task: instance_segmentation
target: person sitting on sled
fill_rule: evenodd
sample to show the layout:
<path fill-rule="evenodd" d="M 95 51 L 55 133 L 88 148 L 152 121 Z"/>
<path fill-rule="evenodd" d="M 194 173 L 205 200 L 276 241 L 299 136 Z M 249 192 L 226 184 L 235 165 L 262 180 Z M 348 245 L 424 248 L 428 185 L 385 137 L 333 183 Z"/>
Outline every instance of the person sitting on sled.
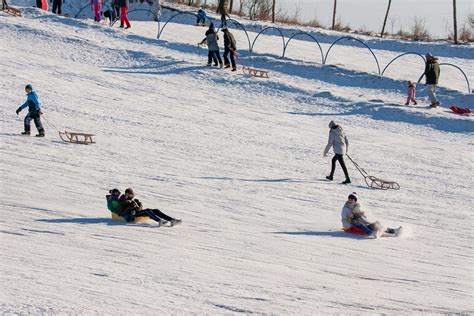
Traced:
<path fill-rule="evenodd" d="M 181 223 L 181 220 L 173 218 L 165 214 L 158 209 L 143 209 L 143 205 L 139 200 L 134 198 L 135 197 L 133 189 L 127 188 L 124 194 L 120 197 L 119 202 L 119 215 L 125 218 L 126 222 L 133 222 L 136 217 L 144 216 L 148 216 L 160 224 L 160 226 L 168 222 L 173 226 Z"/>
<path fill-rule="evenodd" d="M 350 233 L 362 234 L 376 238 L 380 236 L 400 236 L 402 228 L 401 226 L 397 229 L 387 228 L 382 233 L 381 229 L 382 229 L 381 225 L 378 221 L 371 223 L 367 220 L 365 212 L 362 209 L 361 203 L 358 201 L 358 197 L 355 191 L 349 195 L 347 200 L 343 207 L 341 215 L 341 219 L 343 226 L 343 230 Z"/>
<path fill-rule="evenodd" d="M 121 215 L 119 213 L 119 199 L 121 194 L 119 190 L 115 188 L 109 191 L 110 195 L 106 195 L 107 205 L 108 209 L 113 213 L 117 215 Z"/>
<path fill-rule="evenodd" d="M 37 137 L 45 137 L 45 131 L 42 124 L 40 117 L 43 114 L 40 107 L 40 103 L 38 97 L 31 84 L 27 84 L 25 87 L 25 91 L 27 94 L 27 98 L 26 102 L 17 109 L 16 112 L 17 116 L 24 108 L 28 107 L 28 113 L 24 119 L 24 132 L 20 133 L 23 135 L 30 135 L 30 126 L 31 120 L 34 120 L 34 123 L 38 131 Z"/>

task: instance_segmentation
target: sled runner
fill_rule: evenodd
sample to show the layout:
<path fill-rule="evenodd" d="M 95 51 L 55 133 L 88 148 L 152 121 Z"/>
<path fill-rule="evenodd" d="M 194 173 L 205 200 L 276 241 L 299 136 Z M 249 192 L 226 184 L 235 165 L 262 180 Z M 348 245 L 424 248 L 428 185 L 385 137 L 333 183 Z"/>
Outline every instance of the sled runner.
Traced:
<path fill-rule="evenodd" d="M 11 7 L 7 5 L 8 6 L 2 7 L 1 11 L 3 11 L 13 16 L 20 17 L 21 15 L 21 11 L 18 9 Z"/>
<path fill-rule="evenodd" d="M 400 186 L 397 182 L 393 181 L 385 180 L 372 176 L 371 176 L 362 168 L 348 155 L 346 155 L 351 161 L 364 178 L 367 185 L 369 187 L 376 189 L 388 190 L 389 189 L 399 190 Z"/>
<path fill-rule="evenodd" d="M 95 143 L 91 137 L 96 135 L 92 134 L 83 133 L 75 132 L 69 132 L 65 130 L 64 132 L 59 131 L 59 135 L 62 140 L 66 142 L 81 144 L 91 144 Z"/>
<path fill-rule="evenodd" d="M 268 71 L 261 70 L 244 66 L 243 67 L 243 72 L 244 74 L 256 77 L 263 78 L 269 78 Z"/>
<path fill-rule="evenodd" d="M 269 76 L 268 71 L 256 69 L 256 68 L 249 67 L 245 64 L 237 53 L 235 49 L 232 49 L 231 51 L 233 55 L 237 58 L 237 60 L 241 63 L 243 72 L 246 75 L 248 75 L 260 78 L 269 78 Z"/>

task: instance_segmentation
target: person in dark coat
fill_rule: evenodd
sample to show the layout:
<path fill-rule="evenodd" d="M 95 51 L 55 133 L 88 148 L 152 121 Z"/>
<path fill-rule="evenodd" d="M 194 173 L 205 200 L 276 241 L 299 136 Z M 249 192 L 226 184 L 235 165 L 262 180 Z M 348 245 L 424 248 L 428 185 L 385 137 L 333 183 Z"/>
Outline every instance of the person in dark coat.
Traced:
<path fill-rule="evenodd" d="M 429 52 L 426 56 L 426 62 L 424 74 L 426 79 L 426 90 L 429 96 L 431 103 L 430 107 L 436 107 L 440 105 L 440 103 L 436 95 L 436 89 L 438 84 L 440 73 L 440 69 L 438 59 L 431 54 Z"/>
<path fill-rule="evenodd" d="M 34 123 L 38 131 L 37 137 L 45 137 L 45 131 L 42 124 L 40 116 L 43 114 L 40 107 L 40 103 L 38 97 L 31 84 L 27 84 L 25 88 L 25 92 L 27 93 L 27 98 L 26 102 L 17 109 L 16 112 L 17 116 L 24 108 L 28 108 L 28 113 L 24 119 L 24 132 L 20 133 L 23 135 L 30 135 L 30 128 L 31 120 L 34 120 Z"/>
<path fill-rule="evenodd" d="M 225 25 L 222 29 L 222 31 L 224 34 L 224 55 L 223 53 L 224 61 L 224 66 L 225 68 L 229 68 L 231 62 L 232 66 L 232 71 L 236 71 L 236 65 L 235 60 L 234 51 L 236 51 L 236 43 L 235 39 L 233 35 L 228 29 Z M 229 62 L 228 56 L 230 53 L 230 63 Z"/>
<path fill-rule="evenodd" d="M 218 12 L 221 16 L 221 27 L 226 26 L 227 24 L 226 19 L 226 15 L 228 18 L 228 15 L 226 11 L 228 6 L 228 0 L 219 0 L 218 5 L 216 12 L 217 14 Z"/>
<path fill-rule="evenodd" d="M 126 189 L 124 194 L 120 197 L 119 202 L 118 210 L 120 216 L 124 217 L 127 222 L 133 222 L 136 217 L 144 216 L 148 216 L 160 224 L 160 226 L 168 222 L 173 226 L 181 223 L 181 220 L 173 218 L 165 214 L 158 209 L 143 209 L 142 203 L 137 199 L 135 197 L 133 189 L 130 188 Z"/>
<path fill-rule="evenodd" d="M 126 25 L 125 29 L 127 29 L 131 27 L 131 25 L 127 16 L 128 9 L 129 5 L 129 0 L 119 0 L 120 12 L 120 27 L 122 27 L 122 28 Z"/>

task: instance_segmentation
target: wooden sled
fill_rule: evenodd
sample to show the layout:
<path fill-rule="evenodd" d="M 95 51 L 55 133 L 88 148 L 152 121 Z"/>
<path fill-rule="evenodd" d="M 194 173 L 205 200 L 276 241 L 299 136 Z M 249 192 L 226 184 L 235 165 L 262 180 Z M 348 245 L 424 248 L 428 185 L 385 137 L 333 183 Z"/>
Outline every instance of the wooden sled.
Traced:
<path fill-rule="evenodd" d="M 96 135 L 92 134 L 83 133 L 75 132 L 69 132 L 65 130 L 64 132 L 59 131 L 59 135 L 62 140 L 66 142 L 81 144 L 91 144 L 95 143 L 91 137 Z"/>
<path fill-rule="evenodd" d="M 3 10 L 0 11 L 6 12 L 8 14 L 13 15 L 11 16 L 21 17 L 21 11 L 18 9 L 8 6 L 5 7 L 1 9 Z"/>
<path fill-rule="evenodd" d="M 400 185 L 397 182 L 384 180 L 377 178 L 373 176 L 365 176 L 365 181 L 368 186 L 372 188 L 380 189 L 385 190 L 391 189 L 398 190 L 400 189 Z"/>
<path fill-rule="evenodd" d="M 243 72 L 244 74 L 260 78 L 269 78 L 269 76 L 268 71 L 261 70 L 249 67 L 243 66 Z"/>

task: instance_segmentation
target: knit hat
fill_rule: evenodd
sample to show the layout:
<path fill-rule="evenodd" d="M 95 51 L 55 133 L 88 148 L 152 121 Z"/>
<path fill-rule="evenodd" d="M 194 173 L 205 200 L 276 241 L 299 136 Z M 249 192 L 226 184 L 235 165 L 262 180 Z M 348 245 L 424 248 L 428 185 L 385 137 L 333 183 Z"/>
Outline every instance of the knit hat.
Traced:
<path fill-rule="evenodd" d="M 134 192 L 132 188 L 127 188 L 125 191 L 126 194 L 130 194 L 134 195 Z"/>
<path fill-rule="evenodd" d="M 332 120 L 331 122 L 330 120 L 328 127 L 331 128 L 335 127 L 336 125 L 336 123 Z"/>
<path fill-rule="evenodd" d="M 31 84 L 27 84 L 25 87 L 25 90 L 30 89 L 28 90 L 33 90 L 33 88 Z"/>
<path fill-rule="evenodd" d="M 120 194 L 120 191 L 118 189 L 114 188 L 114 189 L 109 190 L 109 193 L 113 194 L 118 193 Z"/>
<path fill-rule="evenodd" d="M 430 53 L 428 53 L 425 55 L 426 59 L 431 59 L 435 57 Z"/>
<path fill-rule="evenodd" d="M 352 192 L 348 197 L 348 199 L 352 199 L 356 201 L 356 202 L 358 201 L 358 197 L 356 192 Z"/>

